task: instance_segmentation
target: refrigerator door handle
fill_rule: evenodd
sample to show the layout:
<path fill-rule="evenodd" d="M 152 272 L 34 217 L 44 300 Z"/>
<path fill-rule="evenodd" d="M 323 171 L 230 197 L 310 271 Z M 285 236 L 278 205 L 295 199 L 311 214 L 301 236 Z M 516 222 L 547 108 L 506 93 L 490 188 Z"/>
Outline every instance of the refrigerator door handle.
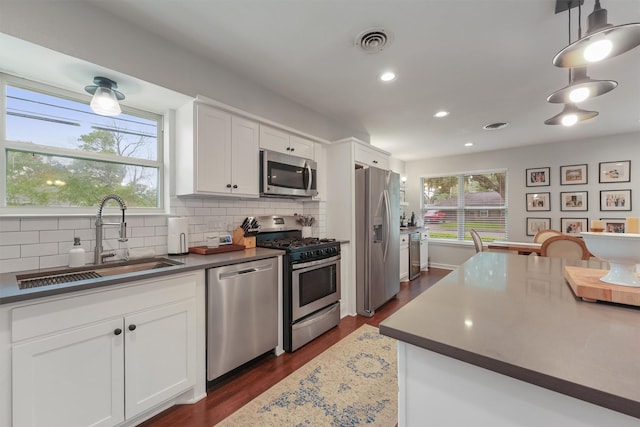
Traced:
<path fill-rule="evenodd" d="M 387 254 L 389 245 L 390 233 L 390 204 L 388 192 L 387 190 L 384 190 L 383 195 L 385 211 L 385 218 L 384 222 L 385 230 L 385 239 L 383 255 L 383 260 L 387 260 Z"/>

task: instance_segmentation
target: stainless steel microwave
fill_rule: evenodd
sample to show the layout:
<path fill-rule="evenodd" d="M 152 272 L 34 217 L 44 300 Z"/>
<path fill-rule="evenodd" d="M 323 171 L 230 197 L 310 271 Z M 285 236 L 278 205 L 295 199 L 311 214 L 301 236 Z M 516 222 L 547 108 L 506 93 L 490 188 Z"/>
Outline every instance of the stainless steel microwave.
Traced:
<path fill-rule="evenodd" d="M 260 157 L 261 170 L 260 177 L 260 196 L 285 197 L 313 197 L 317 195 L 317 166 L 316 162 L 312 160 L 268 150 L 260 150 Z"/>

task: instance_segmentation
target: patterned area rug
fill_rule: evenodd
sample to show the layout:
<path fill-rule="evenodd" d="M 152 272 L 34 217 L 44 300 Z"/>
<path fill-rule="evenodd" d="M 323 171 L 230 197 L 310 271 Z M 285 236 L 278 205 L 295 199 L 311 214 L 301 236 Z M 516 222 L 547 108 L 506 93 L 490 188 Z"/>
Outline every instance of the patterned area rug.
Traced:
<path fill-rule="evenodd" d="M 256 398 L 217 425 L 222 426 L 352 426 L 365 425 L 391 427 L 397 425 L 397 353 L 395 340 L 378 334 L 378 329 L 367 324 L 359 328 Z"/>

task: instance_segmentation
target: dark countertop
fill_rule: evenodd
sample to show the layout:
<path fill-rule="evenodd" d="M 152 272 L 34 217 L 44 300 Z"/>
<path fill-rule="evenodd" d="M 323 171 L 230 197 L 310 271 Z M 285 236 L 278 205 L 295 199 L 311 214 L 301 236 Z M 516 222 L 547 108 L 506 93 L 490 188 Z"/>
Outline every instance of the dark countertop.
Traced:
<path fill-rule="evenodd" d="M 565 264 L 594 268 L 604 268 L 600 261 L 568 261 L 563 259 L 490 252 L 480 252 L 380 324 L 380 333 L 413 345 L 623 413 L 640 418 L 640 308 L 614 304 L 585 302 L 576 298 L 563 276 Z"/>
<path fill-rule="evenodd" d="M 253 248 L 238 251 L 207 255 L 191 254 L 180 256 L 162 256 L 174 260 L 184 263 L 178 266 L 163 268 L 159 270 L 150 270 L 78 281 L 57 285 L 44 286 L 20 290 L 15 276 L 28 272 L 0 273 L 0 305 L 15 302 L 22 301 L 83 290 L 93 289 L 131 281 L 140 280 L 171 274 L 176 274 L 194 270 L 199 270 L 284 255 L 284 251 L 280 250 L 261 248 Z M 51 271 L 59 270 L 64 267 L 29 271 L 28 273 Z"/>
<path fill-rule="evenodd" d="M 400 234 L 408 234 L 416 232 L 428 230 L 430 228 L 426 227 L 421 227 L 415 226 L 413 227 L 400 227 Z"/>

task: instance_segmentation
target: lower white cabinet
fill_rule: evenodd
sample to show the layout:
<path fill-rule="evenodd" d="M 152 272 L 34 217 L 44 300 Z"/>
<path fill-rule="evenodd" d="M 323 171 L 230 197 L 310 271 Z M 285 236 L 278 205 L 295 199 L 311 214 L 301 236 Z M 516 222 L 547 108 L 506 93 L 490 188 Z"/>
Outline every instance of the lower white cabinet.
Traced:
<path fill-rule="evenodd" d="M 400 272 L 399 276 L 401 281 L 407 280 L 409 275 L 409 234 L 400 234 L 400 241 L 399 272 Z"/>
<path fill-rule="evenodd" d="M 126 288 L 115 291 L 101 292 L 18 308 L 14 310 L 14 335 L 18 341 L 12 347 L 12 386 L 13 426 L 113 426 L 136 417 L 196 385 L 196 316 L 195 282 L 190 275 L 164 278 L 140 287 L 132 296 Z M 73 327 L 73 317 L 78 317 Z M 156 294 L 153 286 L 158 286 Z"/>
<path fill-rule="evenodd" d="M 421 271 L 428 271 L 428 244 L 429 230 L 424 230 L 420 232 L 420 263 Z"/>

